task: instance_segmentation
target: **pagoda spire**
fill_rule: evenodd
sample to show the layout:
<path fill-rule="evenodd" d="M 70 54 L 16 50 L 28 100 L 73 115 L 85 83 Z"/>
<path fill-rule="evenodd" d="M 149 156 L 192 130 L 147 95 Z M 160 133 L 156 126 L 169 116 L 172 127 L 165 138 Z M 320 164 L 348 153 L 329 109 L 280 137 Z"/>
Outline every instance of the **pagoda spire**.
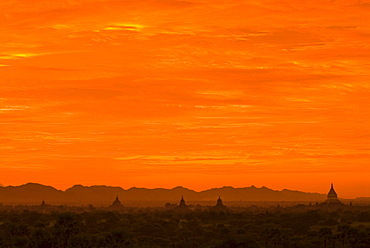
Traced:
<path fill-rule="evenodd" d="M 220 195 L 218 199 L 215 207 L 218 208 L 224 208 L 224 206 L 221 198 Z"/>
<path fill-rule="evenodd" d="M 186 205 L 183 195 L 180 201 L 179 207 L 186 207 Z"/>
<path fill-rule="evenodd" d="M 112 205 L 109 206 L 109 208 L 118 209 L 123 208 L 123 206 L 120 200 L 119 199 L 118 195 L 117 195 L 115 200 L 112 204 Z"/>
<path fill-rule="evenodd" d="M 331 187 L 329 193 L 327 194 L 327 198 L 326 202 L 329 203 L 338 203 L 340 202 L 338 198 L 337 194 L 334 188 L 333 183 L 331 183 Z"/>

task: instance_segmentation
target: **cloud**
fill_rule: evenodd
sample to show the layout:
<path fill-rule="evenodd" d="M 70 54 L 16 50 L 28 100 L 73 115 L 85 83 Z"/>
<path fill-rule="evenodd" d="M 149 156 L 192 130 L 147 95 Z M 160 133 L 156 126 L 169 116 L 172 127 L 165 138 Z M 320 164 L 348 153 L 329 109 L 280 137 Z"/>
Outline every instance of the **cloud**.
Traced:
<path fill-rule="evenodd" d="M 25 53 L 10 53 L 6 54 L 0 54 L 0 59 L 5 60 L 22 59 L 31 58 L 33 57 L 45 55 L 46 54 L 39 53 L 41 54 Z"/>

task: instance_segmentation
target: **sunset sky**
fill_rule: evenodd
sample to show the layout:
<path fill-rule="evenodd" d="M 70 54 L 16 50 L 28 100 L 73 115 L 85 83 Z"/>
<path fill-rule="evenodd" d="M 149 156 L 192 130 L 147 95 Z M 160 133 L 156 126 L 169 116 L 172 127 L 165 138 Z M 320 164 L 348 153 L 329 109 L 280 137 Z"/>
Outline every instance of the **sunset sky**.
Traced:
<path fill-rule="evenodd" d="M 339 197 L 351 198 L 370 195 L 370 0 L 280 0 L 192 0 L 186 1 L 160 0 L 0 0 L 0 182 L 3 186 L 37 182 L 65 190 L 75 184 L 120 186 L 126 189 L 131 187 L 170 188 L 180 185 L 197 191 L 226 185 L 235 187 L 264 186 L 274 189 L 290 189 L 313 192 L 328 193 L 332 181 Z"/>

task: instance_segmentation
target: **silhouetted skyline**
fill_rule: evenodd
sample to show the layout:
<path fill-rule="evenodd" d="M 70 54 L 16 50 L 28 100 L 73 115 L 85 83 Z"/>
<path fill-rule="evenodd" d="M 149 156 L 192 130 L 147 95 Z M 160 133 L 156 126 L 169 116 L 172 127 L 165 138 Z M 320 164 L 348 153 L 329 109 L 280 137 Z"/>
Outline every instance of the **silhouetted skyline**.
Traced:
<path fill-rule="evenodd" d="M 218 204 L 222 207 L 222 201 L 263 201 L 318 202 L 339 202 L 336 194 L 333 194 L 333 188 L 328 187 L 331 191 L 327 194 L 312 193 L 292 190 L 275 190 L 264 187 L 258 188 L 254 186 L 239 188 L 228 187 L 216 188 L 200 191 L 196 191 L 179 186 L 171 189 L 156 188 L 152 189 L 140 188 L 134 188 L 124 189 L 120 187 L 100 186 L 88 186 L 76 185 L 64 191 L 56 189 L 50 186 L 46 186 L 39 184 L 29 183 L 25 185 L 17 186 L 0 187 L 0 203 L 40 203 L 42 200 L 49 204 L 70 204 L 74 205 L 83 204 L 107 204 L 115 208 L 123 206 L 128 202 L 131 204 L 138 201 L 166 202 L 175 203 L 181 199 L 185 199 L 189 201 L 202 201 L 206 202 L 213 201 L 222 198 Z M 364 202 L 370 201 L 370 198 L 356 198 L 351 201 Z M 346 199 L 341 197 L 339 199 Z"/>

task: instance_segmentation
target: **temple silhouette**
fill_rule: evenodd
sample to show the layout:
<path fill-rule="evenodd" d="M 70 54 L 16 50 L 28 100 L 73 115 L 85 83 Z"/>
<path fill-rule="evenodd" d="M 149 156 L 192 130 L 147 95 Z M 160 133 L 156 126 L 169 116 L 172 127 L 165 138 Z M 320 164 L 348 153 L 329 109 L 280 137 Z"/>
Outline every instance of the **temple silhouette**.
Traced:
<path fill-rule="evenodd" d="M 177 209 L 181 210 L 185 210 L 189 208 L 188 204 L 187 206 L 186 204 L 183 195 L 180 201 L 178 207 L 177 205 Z"/>
<path fill-rule="evenodd" d="M 120 200 L 119 199 L 117 195 L 116 198 L 114 202 L 113 201 L 112 205 L 109 206 L 110 209 L 118 210 L 123 208 L 124 207 Z"/>
<path fill-rule="evenodd" d="M 329 193 L 328 192 L 326 202 L 331 203 L 339 203 L 340 201 L 337 196 L 337 194 L 335 190 L 334 189 L 333 184 L 332 182 L 331 187 Z"/>
<path fill-rule="evenodd" d="M 330 206 L 335 205 L 343 205 L 343 204 L 338 198 L 336 191 L 334 189 L 333 183 L 331 183 L 331 187 L 327 195 L 327 199 L 322 204 Z"/>
<path fill-rule="evenodd" d="M 227 206 L 223 205 L 223 202 L 220 196 L 219 197 L 217 200 L 217 202 L 215 206 L 213 207 L 216 209 L 220 209 L 218 210 L 225 209 L 227 208 L 225 207 Z"/>

